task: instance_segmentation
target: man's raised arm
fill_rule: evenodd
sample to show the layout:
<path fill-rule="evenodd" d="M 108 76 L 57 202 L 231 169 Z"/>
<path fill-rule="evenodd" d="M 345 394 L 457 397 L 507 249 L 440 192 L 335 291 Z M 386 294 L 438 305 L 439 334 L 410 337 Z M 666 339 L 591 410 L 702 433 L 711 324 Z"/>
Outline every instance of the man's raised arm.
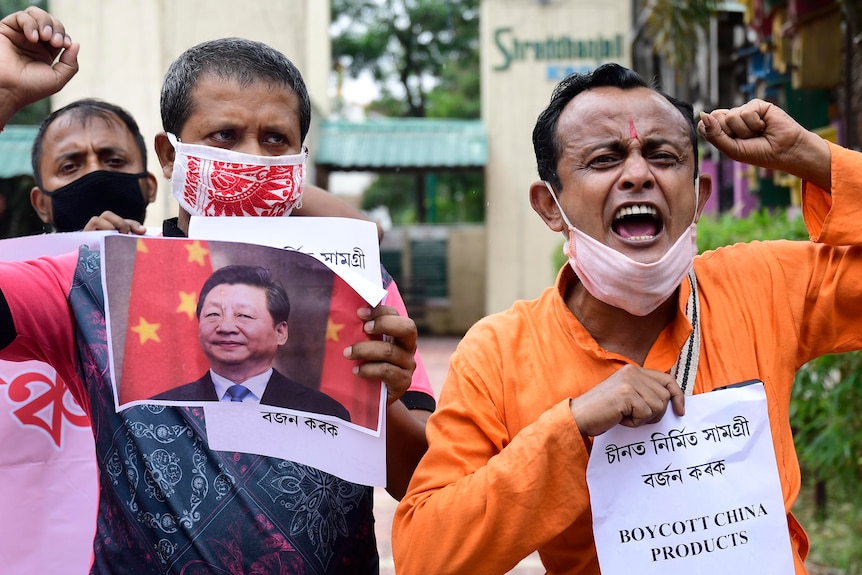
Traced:
<path fill-rule="evenodd" d="M 813 183 L 826 192 L 831 189 L 830 150 L 825 140 L 801 126 L 782 109 L 768 102 L 756 99 L 736 108 L 715 110 L 709 114 L 702 113 L 698 129 L 701 135 L 725 155 L 734 160 L 770 169 L 781 170 Z"/>
<path fill-rule="evenodd" d="M 40 8 L 30 6 L 26 10 L 13 13 L 0 21 L 0 127 L 4 126 L 15 113 L 25 106 L 58 92 L 78 71 L 77 56 L 80 45 L 72 42 L 60 21 Z"/>

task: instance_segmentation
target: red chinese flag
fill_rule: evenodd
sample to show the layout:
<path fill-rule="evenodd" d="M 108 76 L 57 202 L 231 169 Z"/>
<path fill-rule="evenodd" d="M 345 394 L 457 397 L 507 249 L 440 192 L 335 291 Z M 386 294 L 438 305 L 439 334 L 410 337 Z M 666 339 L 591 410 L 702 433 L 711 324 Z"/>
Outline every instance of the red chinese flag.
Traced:
<path fill-rule="evenodd" d="M 353 369 L 358 363 L 343 356 L 344 348 L 355 343 L 368 340 L 370 336 L 363 331 L 364 322 L 357 316 L 357 309 L 368 304 L 356 292 L 336 274 L 334 279 L 325 340 L 325 350 L 321 375 L 320 390 L 339 401 L 350 413 L 352 423 L 374 430 L 378 430 L 378 420 L 382 382 L 363 379 L 353 374 Z"/>
<path fill-rule="evenodd" d="M 128 318 L 121 375 L 118 385 L 121 405 L 129 401 L 146 399 L 173 387 L 194 381 L 209 369 L 208 363 L 198 344 L 198 321 L 195 313 L 200 289 L 213 270 L 206 241 L 155 238 L 138 238 L 129 299 Z"/>

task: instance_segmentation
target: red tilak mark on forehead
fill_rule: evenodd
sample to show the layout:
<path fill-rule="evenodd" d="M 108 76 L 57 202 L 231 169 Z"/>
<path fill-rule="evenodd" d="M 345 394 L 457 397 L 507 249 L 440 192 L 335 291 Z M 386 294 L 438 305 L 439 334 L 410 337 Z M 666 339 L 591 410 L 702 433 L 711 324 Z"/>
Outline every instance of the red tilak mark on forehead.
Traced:
<path fill-rule="evenodd" d="M 638 139 L 638 135 L 633 120 L 630 116 L 629 121 L 629 126 L 630 138 L 633 139 Z"/>

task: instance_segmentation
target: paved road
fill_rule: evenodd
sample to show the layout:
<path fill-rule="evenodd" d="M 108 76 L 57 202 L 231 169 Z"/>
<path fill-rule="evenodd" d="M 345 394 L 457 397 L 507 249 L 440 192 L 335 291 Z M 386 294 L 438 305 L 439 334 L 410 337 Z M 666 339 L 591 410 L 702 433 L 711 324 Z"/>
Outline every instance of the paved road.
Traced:
<path fill-rule="evenodd" d="M 420 336 L 419 348 L 435 392 L 438 397 L 447 373 L 449 359 L 460 338 Z M 395 575 L 391 551 L 391 523 L 397 502 L 389 496 L 384 489 L 378 487 L 375 491 L 375 503 L 376 533 L 380 558 L 380 575 Z M 526 558 L 514 569 L 509 573 L 513 575 L 541 575 L 546 572 L 535 553 Z"/>

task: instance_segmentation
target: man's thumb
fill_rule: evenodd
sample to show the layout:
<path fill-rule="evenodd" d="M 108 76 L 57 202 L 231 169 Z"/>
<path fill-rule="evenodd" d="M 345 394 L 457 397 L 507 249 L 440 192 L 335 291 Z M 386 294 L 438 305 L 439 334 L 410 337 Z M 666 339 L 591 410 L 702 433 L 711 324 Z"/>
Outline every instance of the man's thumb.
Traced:
<path fill-rule="evenodd" d="M 80 44 L 76 43 L 72 43 L 69 48 L 63 50 L 58 61 L 52 67 L 55 73 L 57 80 L 57 90 L 65 86 L 78 71 L 79 67 L 77 60 Z"/>

